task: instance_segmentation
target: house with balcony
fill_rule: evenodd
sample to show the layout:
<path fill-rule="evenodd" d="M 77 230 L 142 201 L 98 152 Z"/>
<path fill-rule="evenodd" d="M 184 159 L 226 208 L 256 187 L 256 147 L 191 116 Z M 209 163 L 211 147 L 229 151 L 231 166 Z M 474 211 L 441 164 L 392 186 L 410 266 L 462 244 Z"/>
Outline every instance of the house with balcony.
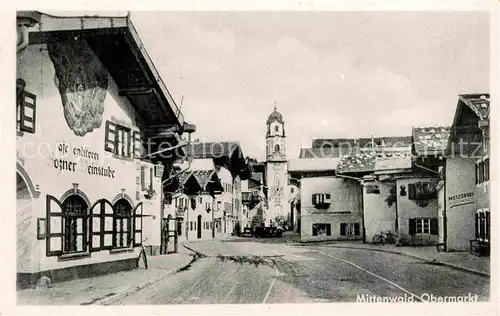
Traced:
<path fill-rule="evenodd" d="M 17 200 L 17 283 L 19 288 L 29 287 L 44 275 L 58 281 L 135 268 L 140 246 L 160 247 L 162 242 L 160 229 L 162 217 L 162 183 L 171 172 L 173 161 L 184 155 L 180 138 L 185 125 L 185 121 L 154 65 L 128 16 L 104 17 L 95 16 L 69 17 L 48 15 L 40 12 L 18 12 L 18 42 L 16 79 L 17 101 L 17 154 L 16 161 Z"/>

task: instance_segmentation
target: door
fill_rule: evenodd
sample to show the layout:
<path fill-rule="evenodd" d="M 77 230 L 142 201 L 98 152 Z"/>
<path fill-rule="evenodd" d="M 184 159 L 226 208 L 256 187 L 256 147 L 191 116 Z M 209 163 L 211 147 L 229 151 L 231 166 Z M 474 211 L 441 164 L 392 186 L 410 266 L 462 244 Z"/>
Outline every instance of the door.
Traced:
<path fill-rule="evenodd" d="M 198 215 L 197 220 L 197 238 L 200 239 L 202 235 L 202 216 L 200 215 Z"/>

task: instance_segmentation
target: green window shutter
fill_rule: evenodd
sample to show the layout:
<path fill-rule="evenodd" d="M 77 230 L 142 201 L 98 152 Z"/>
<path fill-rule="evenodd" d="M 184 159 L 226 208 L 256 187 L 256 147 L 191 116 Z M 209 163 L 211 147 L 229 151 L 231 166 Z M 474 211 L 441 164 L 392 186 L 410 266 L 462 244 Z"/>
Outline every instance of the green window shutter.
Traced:
<path fill-rule="evenodd" d="M 133 214 L 134 218 L 134 247 L 136 246 L 140 246 L 142 245 L 143 233 L 142 235 L 143 229 L 142 227 L 143 223 L 142 219 L 143 213 L 143 205 L 144 204 L 140 203 L 135 207 Z"/>
<path fill-rule="evenodd" d="M 62 208 L 62 204 L 54 197 L 50 195 L 47 195 L 46 200 L 46 215 L 47 219 L 46 236 L 46 256 L 57 256 L 63 254 L 63 227 Z"/>
<path fill-rule="evenodd" d="M 355 223 L 354 225 L 355 235 L 358 236 L 360 235 L 360 225 L 359 223 Z"/>
<path fill-rule="evenodd" d="M 409 200 L 416 200 L 416 185 L 415 183 L 411 183 L 409 184 L 408 185 L 408 196 Z"/>
<path fill-rule="evenodd" d="M 90 211 L 91 216 L 90 221 L 90 251 L 92 252 L 99 251 L 103 248 L 104 244 L 104 206 L 102 201 L 98 201 Z"/>
<path fill-rule="evenodd" d="M 35 133 L 36 119 L 36 95 L 33 94 L 26 91 L 23 91 L 22 98 L 20 110 L 20 130 L 26 132 L 31 133 Z"/>
<path fill-rule="evenodd" d="M 117 125 L 110 121 L 106 121 L 105 130 L 105 151 L 111 152 L 112 153 L 116 153 L 117 151 Z"/>
<path fill-rule="evenodd" d="M 340 223 L 340 234 L 341 236 L 345 236 L 346 234 L 346 228 L 347 224 L 345 223 Z"/>
<path fill-rule="evenodd" d="M 409 219 L 409 235 L 415 235 L 416 233 L 416 219 Z"/>
<path fill-rule="evenodd" d="M 438 219 L 436 218 L 431 218 L 430 223 L 430 234 L 434 235 L 438 235 L 439 234 L 438 229 Z"/>

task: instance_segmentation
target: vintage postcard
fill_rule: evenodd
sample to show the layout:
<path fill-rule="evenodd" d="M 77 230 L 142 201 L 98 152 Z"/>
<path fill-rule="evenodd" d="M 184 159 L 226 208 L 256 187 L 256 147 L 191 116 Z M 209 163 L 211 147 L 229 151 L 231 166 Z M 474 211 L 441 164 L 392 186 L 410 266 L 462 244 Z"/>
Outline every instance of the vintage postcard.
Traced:
<path fill-rule="evenodd" d="M 493 159 L 497 141 L 492 110 L 497 68 L 493 55 L 499 32 L 493 31 L 498 3 L 492 2 L 411 10 L 377 7 L 323 7 L 312 2 L 291 2 L 281 7 L 223 7 L 137 8 L 120 5 L 107 10 L 22 8 L 10 12 L 15 45 L 10 57 L 13 77 L 9 77 L 16 120 L 6 124 L 5 138 L 12 136 L 9 168 L 2 180 L 6 189 L 14 188 L 10 174 L 15 167 L 16 183 L 9 219 L 11 256 L 13 293 L 12 314 L 43 308 L 93 308 L 104 305 L 114 308 L 139 307 L 162 313 L 163 308 L 191 308 L 184 313 L 302 313 L 321 308 L 327 313 L 374 313 L 398 307 L 406 314 L 441 311 L 495 313 L 497 221 L 494 193 L 497 165 Z M 1 118 L 7 120 L 14 112 L 13 107 Z"/>

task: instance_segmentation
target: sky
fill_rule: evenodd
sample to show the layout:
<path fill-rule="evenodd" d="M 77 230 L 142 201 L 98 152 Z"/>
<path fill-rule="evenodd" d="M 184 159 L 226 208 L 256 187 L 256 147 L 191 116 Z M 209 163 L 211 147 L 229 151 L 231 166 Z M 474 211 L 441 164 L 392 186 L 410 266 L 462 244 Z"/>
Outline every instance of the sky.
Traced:
<path fill-rule="evenodd" d="M 488 13 L 478 12 L 284 12 L 192 12 L 131 12 L 131 18 L 171 94 L 179 106 L 183 95 L 182 110 L 187 121 L 196 125 L 197 130 L 193 137 L 205 141 L 240 141 L 244 155 L 265 160 L 265 143 L 266 121 L 275 104 L 283 115 L 287 139 L 287 155 L 289 159 L 297 159 L 301 147 L 310 147 L 312 138 L 335 138 L 385 136 L 410 136 L 412 126 L 449 126 L 452 122 L 459 93 L 489 93 L 490 42 Z"/>

